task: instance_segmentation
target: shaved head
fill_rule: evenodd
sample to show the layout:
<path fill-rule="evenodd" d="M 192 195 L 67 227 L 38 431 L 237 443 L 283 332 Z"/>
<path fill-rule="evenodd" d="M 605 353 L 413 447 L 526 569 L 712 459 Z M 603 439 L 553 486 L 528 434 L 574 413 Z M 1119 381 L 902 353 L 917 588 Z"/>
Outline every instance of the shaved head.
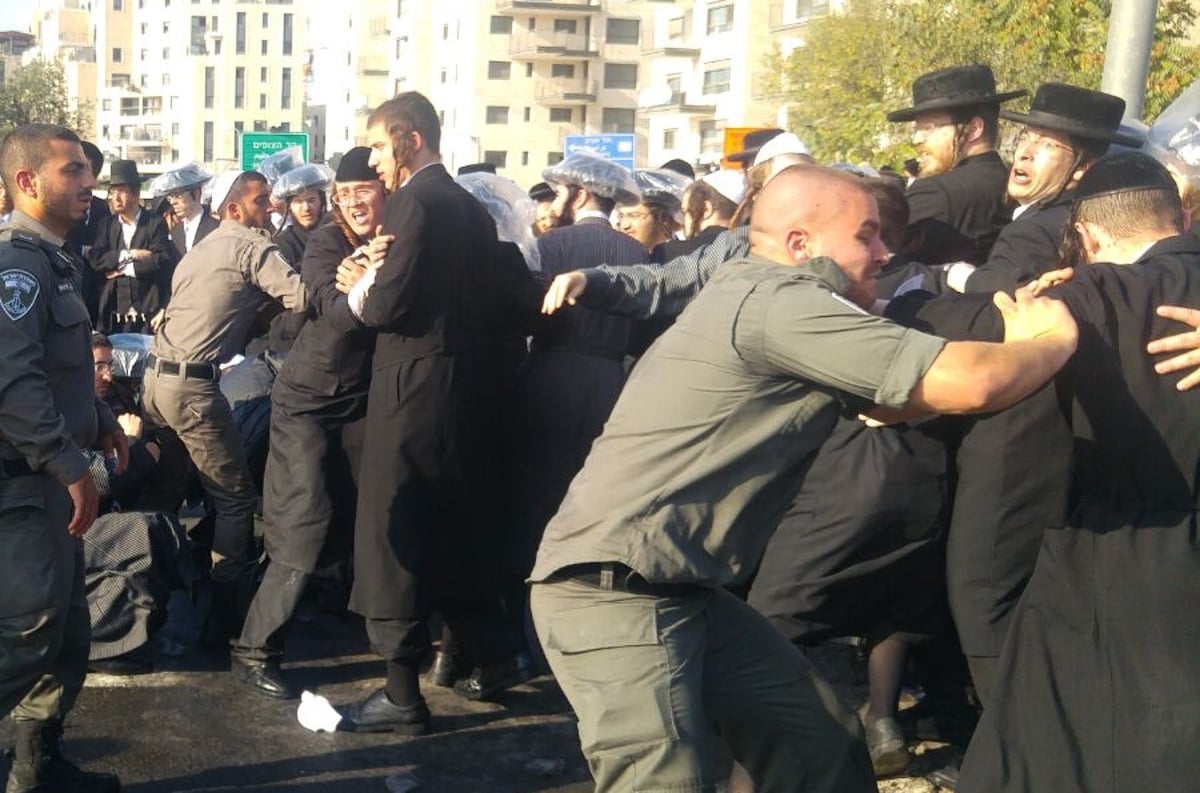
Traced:
<path fill-rule="evenodd" d="M 857 176 L 818 165 L 800 164 L 786 168 L 768 182 L 755 201 L 751 217 L 751 249 L 753 253 L 783 265 L 794 266 L 822 256 L 832 259 L 851 281 L 844 294 L 865 308 L 874 301 L 875 279 L 889 255 L 879 237 L 880 225 L 877 205 L 867 186 Z"/>

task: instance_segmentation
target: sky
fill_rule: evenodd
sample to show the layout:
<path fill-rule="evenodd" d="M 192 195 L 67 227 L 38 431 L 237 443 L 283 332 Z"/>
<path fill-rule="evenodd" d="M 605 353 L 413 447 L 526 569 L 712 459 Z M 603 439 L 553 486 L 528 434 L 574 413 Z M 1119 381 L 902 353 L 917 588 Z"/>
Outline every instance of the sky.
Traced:
<path fill-rule="evenodd" d="M 37 0 L 0 0 L 0 30 L 10 30 L 29 31 L 34 10 L 37 4 Z"/>

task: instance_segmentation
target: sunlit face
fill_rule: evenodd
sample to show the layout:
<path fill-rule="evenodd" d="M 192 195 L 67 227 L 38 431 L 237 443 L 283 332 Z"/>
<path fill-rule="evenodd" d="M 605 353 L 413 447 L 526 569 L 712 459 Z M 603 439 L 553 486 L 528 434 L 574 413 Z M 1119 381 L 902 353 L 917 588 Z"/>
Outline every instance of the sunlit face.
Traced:
<path fill-rule="evenodd" d="M 575 217 L 575 199 L 578 194 L 570 185 L 560 184 L 551 184 L 556 196 L 551 203 L 549 210 L 549 216 L 553 219 L 555 227 L 573 224 Z"/>
<path fill-rule="evenodd" d="M 60 140 L 50 140 L 45 160 L 38 172 L 18 171 L 15 176 L 22 195 L 31 199 L 32 204 L 22 203 L 28 212 L 52 230 L 64 235 L 71 226 L 85 217 L 91 205 L 92 191 L 96 183 L 95 177 L 79 143 Z"/>
<path fill-rule="evenodd" d="M 825 256 L 832 259 L 852 282 L 843 295 L 864 309 L 871 308 L 876 296 L 878 274 L 889 258 L 889 254 L 879 235 L 880 225 L 877 206 L 874 198 L 864 191 L 848 187 L 839 187 L 843 200 L 836 210 L 827 211 L 822 223 L 814 223 L 814 229 L 809 231 L 808 252 L 812 257 Z"/>
<path fill-rule="evenodd" d="M 1026 127 L 1018 136 L 1018 142 L 1010 172 L 1007 187 L 1008 195 L 1023 206 L 1053 197 L 1072 182 L 1075 151 L 1068 136 L 1063 133 L 1041 128 Z"/>
<path fill-rule="evenodd" d="M 534 231 L 535 235 L 539 235 L 544 234 L 555 227 L 557 223 L 557 216 L 553 213 L 554 199 L 537 202 L 535 209 Z"/>
<path fill-rule="evenodd" d="M 368 238 L 373 236 L 377 228 L 382 222 L 385 197 L 382 181 L 377 180 L 359 181 L 339 182 L 335 184 L 334 201 L 339 207 L 343 217 L 357 236 L 364 238 Z"/>
<path fill-rule="evenodd" d="M 946 172 L 954 168 L 959 158 L 958 127 L 950 113 L 943 111 L 932 111 L 919 114 L 915 117 L 912 141 L 917 150 L 920 177 L 926 177 Z"/>
<path fill-rule="evenodd" d="M 397 186 L 397 163 L 391 137 L 383 124 L 375 124 L 368 128 L 367 135 L 367 144 L 371 151 L 368 162 L 369 166 L 374 168 L 388 191 L 396 190 Z"/>
<path fill-rule="evenodd" d="M 322 197 L 319 191 L 315 189 L 308 189 L 288 200 L 288 210 L 297 224 L 306 229 L 311 229 L 315 227 L 321 218 Z"/>
<path fill-rule="evenodd" d="M 651 207 L 643 203 L 634 206 L 622 207 L 618 209 L 618 229 L 640 243 L 647 251 L 651 251 L 660 244 L 668 240 L 670 236 L 657 221 Z"/>
<path fill-rule="evenodd" d="M 95 396 L 101 399 L 105 398 L 113 381 L 112 367 L 113 357 L 112 347 L 93 347 L 92 351 L 94 364 L 94 386 Z"/>
<path fill-rule="evenodd" d="M 131 186 L 123 185 L 111 186 L 107 196 L 110 209 L 113 214 L 124 215 L 127 219 L 136 214 L 139 195 Z"/>
<path fill-rule="evenodd" d="M 194 216 L 201 206 L 194 190 L 177 190 L 168 194 L 167 199 L 176 217 L 182 221 Z"/>

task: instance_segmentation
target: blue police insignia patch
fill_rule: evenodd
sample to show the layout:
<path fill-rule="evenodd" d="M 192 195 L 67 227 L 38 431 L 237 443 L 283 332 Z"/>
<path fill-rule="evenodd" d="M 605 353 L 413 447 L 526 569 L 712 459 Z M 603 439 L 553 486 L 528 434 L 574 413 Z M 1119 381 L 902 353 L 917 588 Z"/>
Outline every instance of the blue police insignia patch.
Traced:
<path fill-rule="evenodd" d="M 0 273 L 0 306 L 11 321 L 21 320 L 33 307 L 39 295 L 40 285 L 36 278 L 24 270 L 8 269 Z"/>

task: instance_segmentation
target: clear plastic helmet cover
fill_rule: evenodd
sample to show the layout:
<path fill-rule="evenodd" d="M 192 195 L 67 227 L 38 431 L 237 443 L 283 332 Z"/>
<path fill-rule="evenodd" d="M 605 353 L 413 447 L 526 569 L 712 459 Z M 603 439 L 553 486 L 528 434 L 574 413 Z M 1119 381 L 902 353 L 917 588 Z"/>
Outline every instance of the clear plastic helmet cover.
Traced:
<path fill-rule="evenodd" d="M 542 174 L 543 180 L 549 183 L 579 186 L 598 196 L 610 198 L 619 204 L 638 204 L 641 199 L 641 193 L 632 173 L 617 163 L 599 154 L 588 151 L 574 151 L 556 164 L 544 170 Z"/>
<path fill-rule="evenodd" d="M 181 167 L 167 171 L 151 180 L 148 187 L 149 196 L 153 198 L 160 198 L 176 191 L 201 188 L 212 179 L 212 175 L 207 172 L 195 163 L 190 163 Z"/>
<path fill-rule="evenodd" d="M 523 189 L 510 179 L 490 173 L 476 172 L 456 177 L 456 182 L 487 208 L 496 225 L 499 239 L 516 244 L 520 249 L 530 270 L 540 271 L 540 258 L 532 227 L 535 218 L 536 204 Z"/>
<path fill-rule="evenodd" d="M 290 171 L 300 168 L 305 164 L 302 151 L 299 146 L 290 146 L 261 160 L 254 169 L 265 176 L 270 184 L 274 185 L 279 178 Z"/>
<path fill-rule="evenodd" d="M 300 194 L 311 188 L 323 192 L 328 190 L 334 179 L 334 171 L 326 165 L 320 164 L 306 164 L 288 171 L 276 179 L 272 184 L 272 198 L 277 201 L 284 201 Z"/>
<path fill-rule="evenodd" d="M 1161 113 L 1146 133 L 1147 143 L 1146 152 L 1155 157 L 1186 181 L 1189 193 L 1194 197 L 1200 194 L 1200 80 L 1197 80 Z"/>
<path fill-rule="evenodd" d="M 130 334 L 111 334 L 108 338 L 112 345 L 113 360 L 112 365 L 112 372 L 114 377 L 125 378 L 143 378 L 146 362 L 150 354 L 151 347 L 154 337 L 150 335 L 128 333 Z"/>
<path fill-rule="evenodd" d="M 673 214 L 681 213 L 684 190 L 693 182 L 684 176 L 668 169 L 643 169 L 634 171 L 634 179 L 641 192 L 641 203 L 661 205 Z"/>

